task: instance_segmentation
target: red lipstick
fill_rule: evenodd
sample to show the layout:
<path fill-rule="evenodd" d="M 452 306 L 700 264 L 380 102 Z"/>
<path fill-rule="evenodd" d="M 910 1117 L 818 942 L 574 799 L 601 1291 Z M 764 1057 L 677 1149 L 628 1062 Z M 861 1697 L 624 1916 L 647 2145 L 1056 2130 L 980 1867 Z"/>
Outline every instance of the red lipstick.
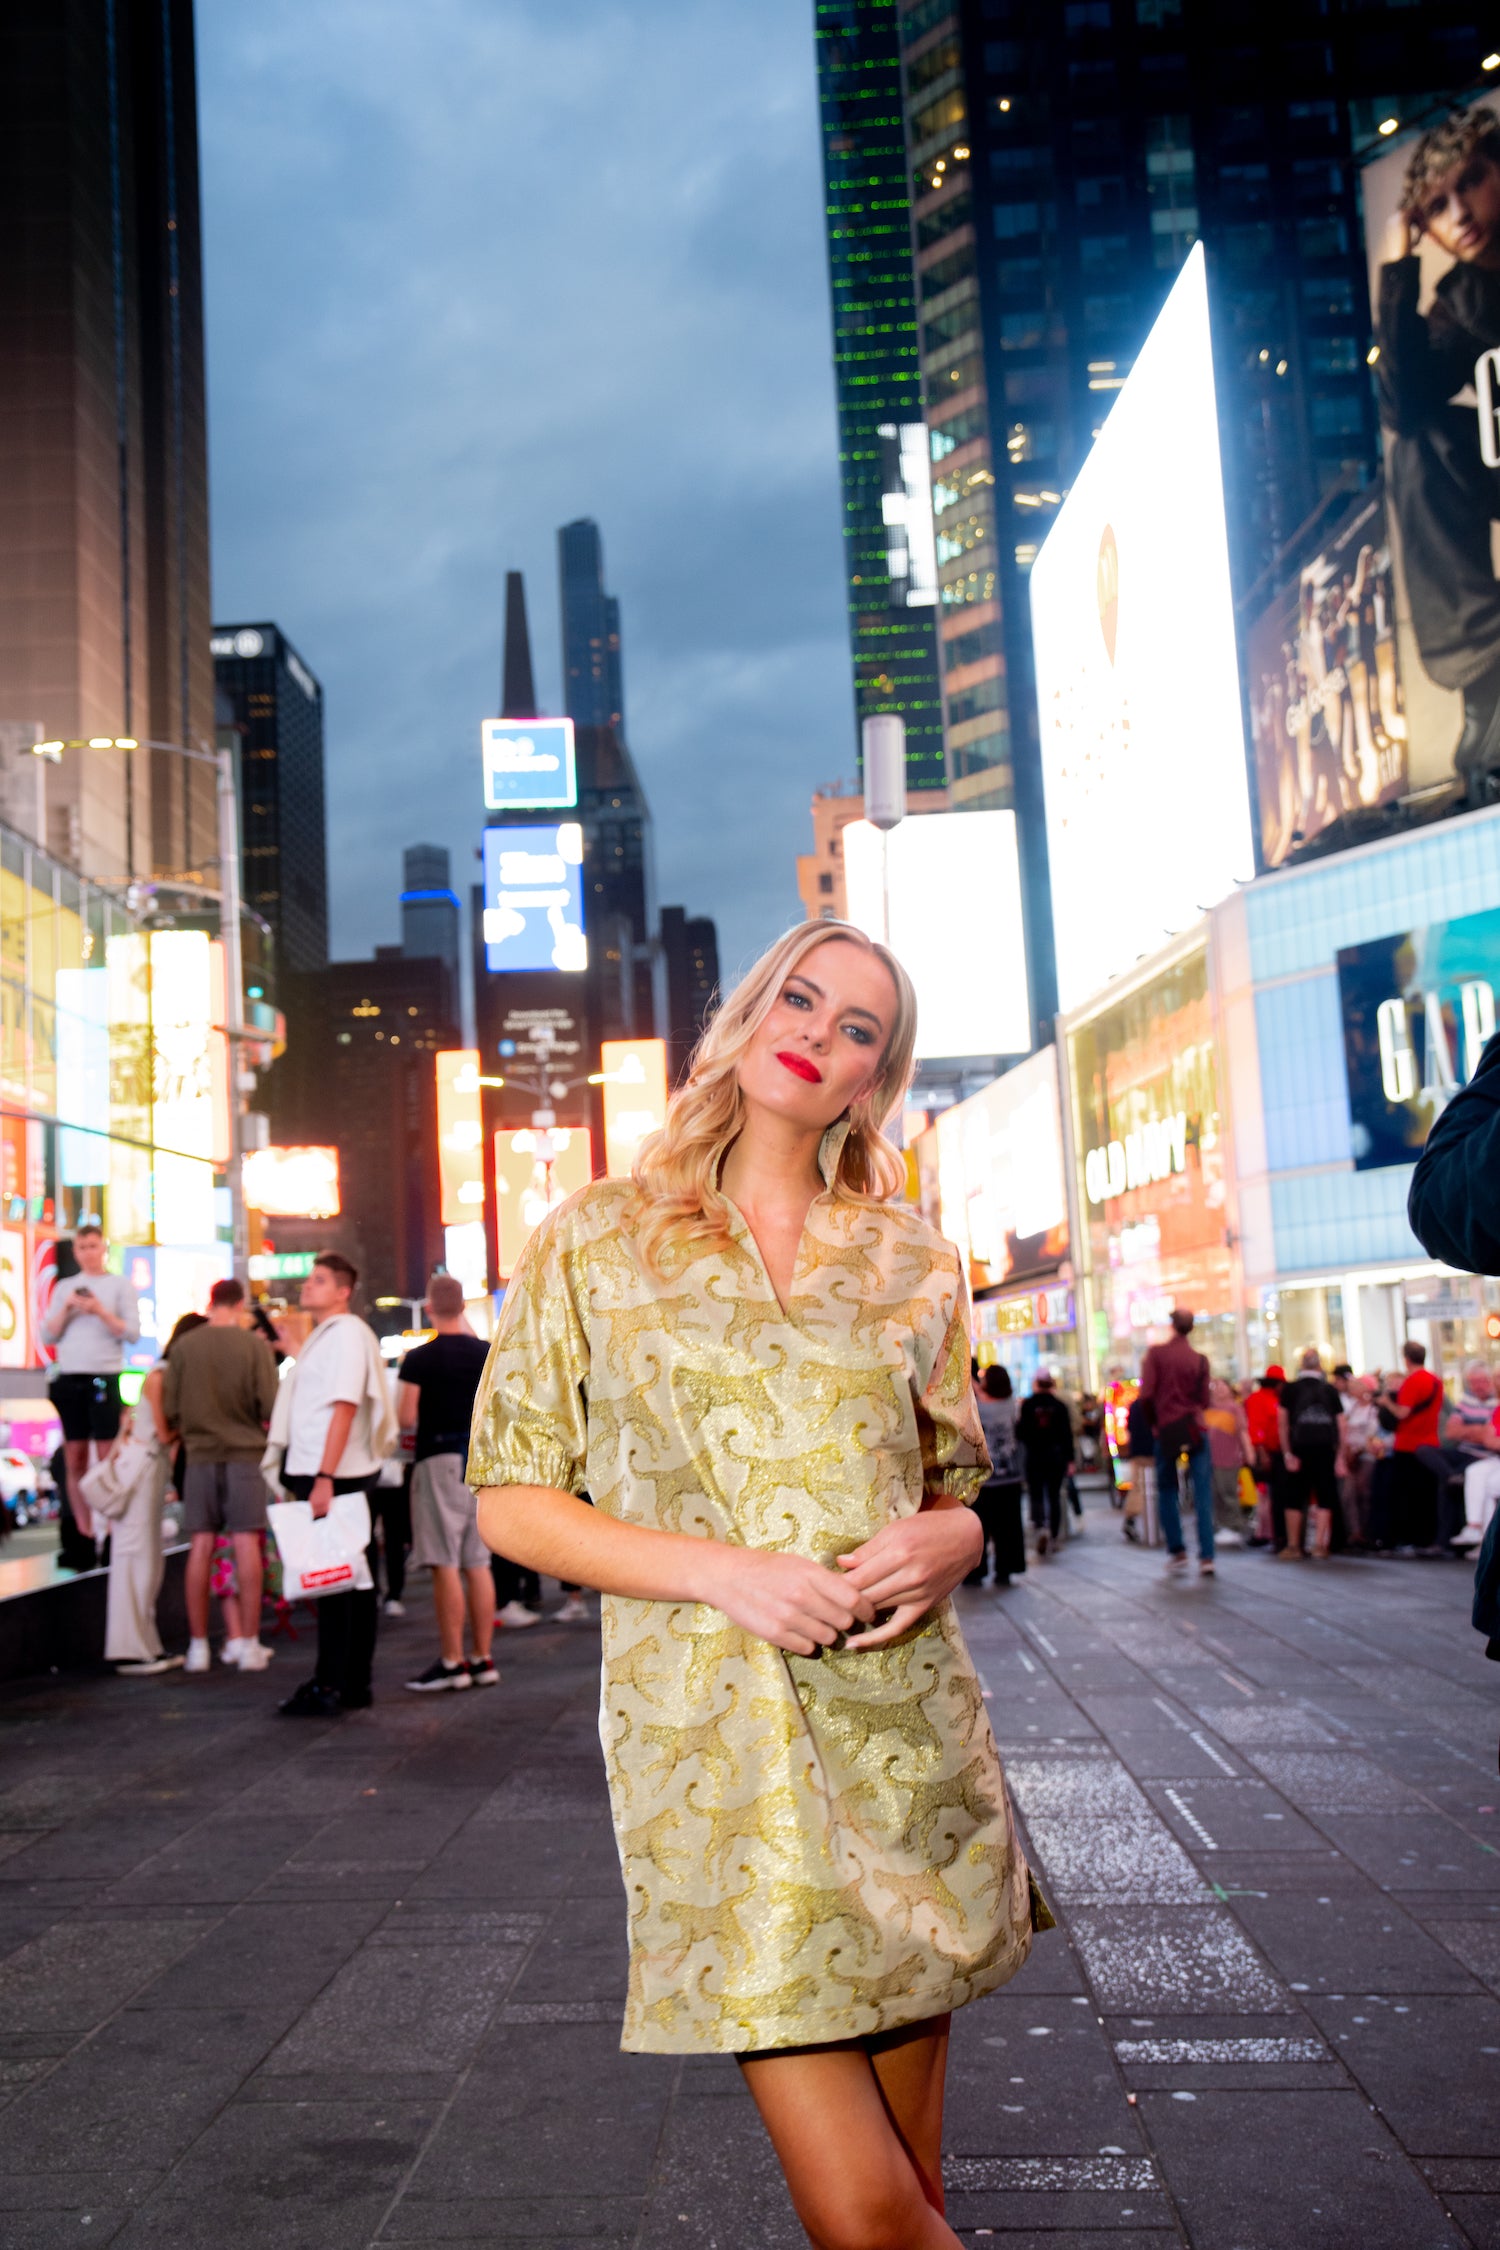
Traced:
<path fill-rule="evenodd" d="M 809 1059 L 789 1051 L 779 1051 L 776 1058 L 780 1063 L 795 1075 L 810 1083 L 822 1083 L 822 1073 Z"/>

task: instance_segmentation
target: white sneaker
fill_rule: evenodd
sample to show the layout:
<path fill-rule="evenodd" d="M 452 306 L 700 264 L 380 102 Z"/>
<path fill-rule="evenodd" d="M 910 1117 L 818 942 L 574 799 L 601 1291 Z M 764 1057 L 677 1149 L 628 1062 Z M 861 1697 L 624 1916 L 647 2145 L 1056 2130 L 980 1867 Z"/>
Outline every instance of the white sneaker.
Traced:
<path fill-rule="evenodd" d="M 554 1622 L 590 1622 L 590 1612 L 587 1604 L 581 1594 L 574 1593 L 567 1596 L 554 1618 Z"/>
<path fill-rule="evenodd" d="M 118 1662 L 115 1667 L 116 1673 L 121 1676 L 131 1677 L 156 1675 L 182 1666 L 184 1661 L 181 1655 L 163 1655 L 155 1659 L 127 1660 Z"/>
<path fill-rule="evenodd" d="M 206 1638 L 202 1639 L 193 1638 L 190 1642 L 183 1667 L 188 1674 L 210 1672 L 212 1659 L 209 1643 Z"/>
<path fill-rule="evenodd" d="M 388 1617 L 401 1618 L 407 1614 L 404 1603 L 398 1599 L 388 1597 L 383 1604 L 383 1614 Z"/>
<path fill-rule="evenodd" d="M 222 1645 L 220 1653 L 222 1663 L 236 1667 L 240 1662 L 242 1650 L 249 1644 L 242 1638 L 226 1638 Z"/>
<path fill-rule="evenodd" d="M 257 1639 L 242 1641 L 237 1661 L 238 1667 L 242 1672 L 258 1672 L 265 1669 L 273 1659 L 274 1650 Z"/>
<path fill-rule="evenodd" d="M 1451 1543 L 1456 1548 L 1473 1548 L 1482 1544 L 1484 1533 L 1477 1525 L 1467 1525 L 1454 1538 Z"/>
<path fill-rule="evenodd" d="M 512 1600 L 497 1611 L 497 1622 L 506 1628 L 517 1629 L 538 1625 L 541 1621 L 540 1614 L 528 1608 L 517 1600 Z"/>

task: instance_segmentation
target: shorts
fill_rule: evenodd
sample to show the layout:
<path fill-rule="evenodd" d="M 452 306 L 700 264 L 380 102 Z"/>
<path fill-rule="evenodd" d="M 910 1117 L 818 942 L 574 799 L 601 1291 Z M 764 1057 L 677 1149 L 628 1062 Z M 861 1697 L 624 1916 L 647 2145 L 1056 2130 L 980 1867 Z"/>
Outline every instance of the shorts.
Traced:
<path fill-rule="evenodd" d="M 60 1373 L 52 1375 L 47 1389 L 59 1417 L 65 1442 L 111 1443 L 118 1435 L 122 1411 L 119 1374 Z"/>
<path fill-rule="evenodd" d="M 416 1462 L 412 1474 L 413 1563 L 430 1567 L 481 1569 L 488 1567 L 491 1554 L 478 1532 L 475 1495 L 464 1481 L 465 1456 L 456 1453 L 438 1453 Z"/>
<path fill-rule="evenodd" d="M 248 1534 L 266 1529 L 269 1492 L 257 1462 L 187 1462 L 182 1495 L 182 1529 L 188 1536 L 222 1532 Z"/>

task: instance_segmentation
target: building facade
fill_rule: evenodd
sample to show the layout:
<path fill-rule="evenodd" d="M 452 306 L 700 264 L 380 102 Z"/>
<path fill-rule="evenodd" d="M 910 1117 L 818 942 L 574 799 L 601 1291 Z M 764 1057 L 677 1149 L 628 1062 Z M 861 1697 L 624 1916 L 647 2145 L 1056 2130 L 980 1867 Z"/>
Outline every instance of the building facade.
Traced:
<path fill-rule="evenodd" d="M 245 903 L 263 917 L 273 932 L 277 970 L 303 976 L 324 967 L 328 959 L 328 894 L 323 690 L 279 626 L 265 623 L 215 626 L 212 642 L 218 726 L 237 746 L 240 782 L 242 880 Z"/>
<path fill-rule="evenodd" d="M 894 0 L 816 0 L 815 22 L 839 438 L 842 521 L 856 724 L 873 713 L 897 712 L 905 721 L 909 786 L 941 788 L 947 776 L 937 666 L 927 450 L 917 358 L 917 325 L 910 254 L 908 185 L 902 122 L 900 53 Z"/>
<path fill-rule="evenodd" d="M 401 953 L 409 959 L 435 959 L 442 962 L 450 979 L 446 1015 L 456 1022 L 460 1016 L 460 907 L 452 886 L 450 856 L 445 847 L 421 844 L 409 847 L 403 853 L 403 886 L 401 896 Z"/>
<path fill-rule="evenodd" d="M 78 0 L 22 0 L 0 34 L 0 197 L 7 215 L 0 287 L 7 341 L 0 363 L 0 730 L 18 740 L 104 737 L 210 747 L 214 738 L 200 228 L 192 0 L 104 8 Z M 48 781 L 44 845 L 95 881 L 151 876 L 211 884 L 216 841 L 213 775 L 183 759 L 144 749 L 76 752 Z"/>
<path fill-rule="evenodd" d="M 580 726 L 613 727 L 623 735 L 623 683 L 619 602 L 605 591 L 602 542 L 597 523 L 584 517 L 561 528 L 557 533 L 565 711 Z"/>
<path fill-rule="evenodd" d="M 678 1085 L 685 1075 L 694 1047 L 720 995 L 720 974 L 716 926 L 711 917 L 688 915 L 682 907 L 668 906 L 661 910 L 660 937 L 666 1000 L 665 1022 L 661 1035 L 667 1040 L 669 1084 Z"/>

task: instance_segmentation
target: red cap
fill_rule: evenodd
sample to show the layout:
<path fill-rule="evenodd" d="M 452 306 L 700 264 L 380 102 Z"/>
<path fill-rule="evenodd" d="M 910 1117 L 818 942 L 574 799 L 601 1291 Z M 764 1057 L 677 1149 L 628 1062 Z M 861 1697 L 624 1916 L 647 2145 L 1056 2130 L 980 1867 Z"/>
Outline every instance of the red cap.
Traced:
<path fill-rule="evenodd" d="M 1285 1382 L 1286 1377 L 1284 1368 L 1278 1364 L 1272 1364 L 1266 1369 L 1264 1380 Z"/>

